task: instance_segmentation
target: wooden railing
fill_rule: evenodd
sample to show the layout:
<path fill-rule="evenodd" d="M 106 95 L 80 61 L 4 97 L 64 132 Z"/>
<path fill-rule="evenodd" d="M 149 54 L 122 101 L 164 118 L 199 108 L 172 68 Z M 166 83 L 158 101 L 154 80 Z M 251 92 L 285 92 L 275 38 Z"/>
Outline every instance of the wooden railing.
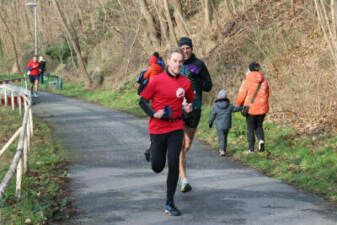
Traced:
<path fill-rule="evenodd" d="M 31 106 L 32 106 L 30 94 L 27 89 L 19 88 L 13 86 L 7 85 L 0 85 L 0 98 L 5 99 L 5 105 L 9 105 L 8 102 L 11 98 L 10 104 L 14 110 L 16 105 L 20 106 L 19 107 L 20 115 L 22 115 L 21 109 L 23 104 L 24 112 L 21 128 L 20 127 L 3 147 L 0 151 L 0 158 L 8 149 L 15 140 L 19 139 L 16 152 L 8 170 L 5 175 L 0 185 L 0 201 L 3 201 L 3 196 L 10 181 L 16 173 L 16 194 L 17 198 L 21 198 L 21 194 L 22 180 L 23 176 L 28 170 L 28 160 L 30 149 L 31 138 L 33 134 L 33 120 Z M 0 224 L 1 222 L 1 208 L 0 210 Z M 15 96 L 17 98 L 17 102 L 14 101 Z"/>

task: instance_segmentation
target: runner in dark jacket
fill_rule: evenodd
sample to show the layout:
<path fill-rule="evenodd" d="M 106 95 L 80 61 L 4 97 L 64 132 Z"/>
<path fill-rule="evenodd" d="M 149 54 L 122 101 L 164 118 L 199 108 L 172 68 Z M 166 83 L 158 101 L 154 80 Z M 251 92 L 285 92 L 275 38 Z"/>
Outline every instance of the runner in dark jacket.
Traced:
<path fill-rule="evenodd" d="M 41 56 L 39 57 L 40 67 L 40 71 L 41 69 L 40 74 L 40 80 L 43 85 L 44 81 L 44 75 L 46 68 L 46 60 Z"/>
<path fill-rule="evenodd" d="M 193 110 L 184 120 L 185 124 L 184 135 L 184 141 L 182 150 L 180 156 L 180 175 L 182 183 L 181 188 L 181 192 L 188 192 L 192 190 L 191 186 L 188 182 L 186 174 L 186 154 L 191 146 L 196 130 L 200 120 L 202 104 L 202 91 L 209 92 L 212 87 L 212 81 L 210 75 L 206 66 L 204 62 L 196 57 L 193 52 L 193 47 L 192 40 L 187 37 L 182 37 L 178 43 L 179 47 L 184 51 L 184 64 L 181 71 L 182 74 L 190 79 L 194 90 L 195 95 L 195 99 L 193 102 Z"/>

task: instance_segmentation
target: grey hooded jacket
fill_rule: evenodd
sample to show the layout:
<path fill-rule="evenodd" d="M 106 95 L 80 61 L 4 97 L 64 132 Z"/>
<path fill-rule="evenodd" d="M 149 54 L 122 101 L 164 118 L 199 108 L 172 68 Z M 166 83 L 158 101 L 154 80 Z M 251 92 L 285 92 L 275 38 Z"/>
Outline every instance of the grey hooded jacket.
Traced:
<path fill-rule="evenodd" d="M 227 99 L 219 99 L 214 103 L 211 115 L 209 121 L 209 127 L 213 127 L 212 126 L 215 119 L 216 129 L 219 130 L 223 130 L 231 128 L 232 122 L 232 114 L 233 112 L 237 112 L 241 110 L 241 106 L 236 107 L 231 104 L 230 103 L 229 99 L 225 98 Z"/>

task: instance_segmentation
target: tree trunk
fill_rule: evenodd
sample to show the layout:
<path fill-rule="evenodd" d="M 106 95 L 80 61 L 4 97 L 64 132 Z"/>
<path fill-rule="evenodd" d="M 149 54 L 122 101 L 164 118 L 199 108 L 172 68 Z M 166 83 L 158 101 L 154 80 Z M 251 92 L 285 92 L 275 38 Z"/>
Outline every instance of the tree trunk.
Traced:
<path fill-rule="evenodd" d="M 148 8 L 148 6 L 146 0 L 139 0 L 140 8 L 141 8 L 141 12 L 146 20 L 148 32 L 149 32 L 151 41 L 155 48 L 158 48 L 160 45 L 159 39 L 157 35 L 157 31 L 156 30 L 153 16 L 150 12 Z"/>
<path fill-rule="evenodd" d="M 224 3 L 225 13 L 229 15 L 229 17 L 232 17 L 233 16 L 229 6 L 229 2 L 228 1 L 230 0 L 224 0 Z"/>
<path fill-rule="evenodd" d="M 231 0 L 232 7 L 232 11 L 235 16 L 237 12 L 236 11 L 236 5 L 234 0 Z"/>
<path fill-rule="evenodd" d="M 6 30 L 6 31 L 10 37 L 10 39 L 12 43 L 13 49 L 14 51 L 15 57 L 17 68 L 20 74 L 22 72 L 19 61 L 18 54 L 16 46 L 15 38 L 10 29 L 9 28 L 8 23 L 7 25 L 5 18 L 2 16 L 1 12 L 2 13 L 0 10 L 0 19 L 4 25 Z"/>
<path fill-rule="evenodd" d="M 81 75 L 84 79 L 85 81 L 85 85 L 87 88 L 90 87 L 92 82 L 88 73 L 85 66 L 82 56 L 79 44 L 78 45 L 78 41 L 76 41 L 76 36 L 70 32 L 70 28 L 69 28 L 64 15 L 60 8 L 59 4 L 58 4 L 57 0 L 53 0 L 53 2 L 59 15 L 59 18 L 64 27 L 64 29 L 74 49 L 77 56 L 78 61 L 78 65 Z"/>
<path fill-rule="evenodd" d="M 214 1 L 212 0 L 204 0 L 202 1 L 202 5 L 204 12 L 204 27 L 206 28 L 211 26 L 213 18 L 213 15 L 215 11 L 216 10 Z"/>
<path fill-rule="evenodd" d="M 172 46 L 176 46 L 178 41 L 176 36 L 175 31 L 171 17 L 169 9 L 168 0 L 163 0 L 164 2 L 164 4 L 165 16 L 168 23 L 169 28 L 170 40 L 170 45 Z"/>
<path fill-rule="evenodd" d="M 118 4 L 119 4 L 123 12 L 124 18 L 125 21 L 129 28 L 129 22 L 126 11 L 124 7 L 120 1 L 121 0 L 118 0 Z"/>
<path fill-rule="evenodd" d="M 190 33 L 188 29 L 184 19 L 183 14 L 181 3 L 181 0 L 173 0 L 172 2 L 174 9 L 174 17 L 176 21 L 179 31 L 181 36 L 186 36 L 186 35 L 190 36 Z"/>
<path fill-rule="evenodd" d="M 165 46 L 163 45 L 169 46 L 169 39 L 167 31 L 168 29 L 166 22 L 165 24 L 165 19 L 163 17 L 164 14 L 162 8 L 160 8 L 160 4 L 158 4 L 158 0 L 154 0 L 154 6 L 160 23 L 161 41 L 161 46 Z M 164 43 L 165 41 L 165 45 Z"/>

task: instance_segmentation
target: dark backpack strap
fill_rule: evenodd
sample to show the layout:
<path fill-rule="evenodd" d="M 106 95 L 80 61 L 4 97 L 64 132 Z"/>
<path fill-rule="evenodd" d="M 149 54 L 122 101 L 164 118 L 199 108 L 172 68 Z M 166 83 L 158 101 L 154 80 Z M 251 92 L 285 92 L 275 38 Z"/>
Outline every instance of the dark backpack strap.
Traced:
<path fill-rule="evenodd" d="M 161 120 L 172 122 L 184 119 L 182 117 L 178 117 L 176 118 L 171 118 L 173 119 L 169 118 L 162 118 Z"/>
<path fill-rule="evenodd" d="M 253 102 L 254 102 L 258 92 L 261 86 L 262 82 L 261 81 L 258 85 L 258 86 L 254 95 L 251 101 L 251 104 L 253 104 Z"/>

